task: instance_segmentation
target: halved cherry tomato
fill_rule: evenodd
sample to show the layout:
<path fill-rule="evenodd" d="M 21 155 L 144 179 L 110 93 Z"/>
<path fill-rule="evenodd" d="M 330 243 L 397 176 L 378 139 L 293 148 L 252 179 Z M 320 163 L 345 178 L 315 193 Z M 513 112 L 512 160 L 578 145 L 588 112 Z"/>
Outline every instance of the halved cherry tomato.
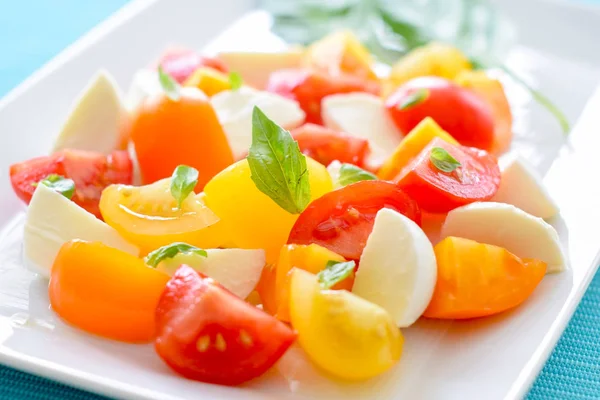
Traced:
<path fill-rule="evenodd" d="M 141 259 L 117 249 L 105 245 L 99 242 L 87 242 L 75 240 L 65 243 L 61 248 L 52 267 L 49 289 L 50 303 L 53 309 L 62 319 L 75 326 L 91 333 L 126 342 L 146 342 L 152 340 L 155 334 L 155 310 L 161 295 L 169 279 L 167 274 L 148 267 Z"/>
<path fill-rule="evenodd" d="M 297 141 L 301 151 L 306 155 L 326 166 L 335 160 L 345 163 L 350 163 L 362 167 L 364 163 L 365 158 L 369 151 L 369 145 L 368 140 L 356 137 L 315 124 L 307 123 L 291 131 L 292 136 Z"/>
<path fill-rule="evenodd" d="M 381 181 L 361 181 L 326 194 L 310 203 L 308 207 L 301 213 L 290 233 L 288 243 L 293 244 L 309 244 L 314 243 L 329 249 L 343 257 L 350 260 L 358 260 L 362 252 L 373 227 L 375 217 L 378 211 L 383 208 L 389 208 L 399 212 L 421 225 L 421 214 L 417 203 L 393 183 Z"/>
<path fill-rule="evenodd" d="M 170 192 L 170 178 L 144 186 L 139 187 L 124 185 L 113 185 L 106 188 L 102 194 L 100 202 L 100 208 L 104 220 L 124 237 L 141 248 L 141 253 L 145 254 L 160 247 L 176 242 L 185 242 L 201 248 L 212 248 L 221 246 L 226 242 L 227 238 L 218 217 L 193 193 L 188 196 L 179 207 L 175 199 Z"/>
<path fill-rule="evenodd" d="M 339 255 L 325 248 L 315 244 L 305 245 L 299 245 L 291 244 L 282 247 L 277 265 L 276 280 L 276 285 L 275 289 L 276 293 L 277 309 L 275 316 L 282 321 L 290 321 L 289 308 L 290 272 L 293 268 L 301 269 L 316 274 L 325 269 L 329 261 L 343 262 L 345 259 Z M 339 290 L 351 290 L 354 280 L 353 276 L 345 279 L 333 286 L 332 289 Z"/>
<path fill-rule="evenodd" d="M 183 83 L 187 79 L 200 67 L 208 67 L 224 73 L 228 72 L 226 65 L 218 59 L 199 55 L 199 54 L 192 50 L 186 49 L 175 49 L 168 51 L 160 58 L 159 63 L 167 73 L 180 83 Z"/>
<path fill-rule="evenodd" d="M 463 205 L 478 201 L 485 201 L 491 199 L 498 189 L 500 182 L 500 171 L 495 157 L 482 150 L 461 146 L 455 146 L 436 136 L 404 170 L 400 175 L 397 181 L 397 185 L 416 201 L 421 209 L 433 213 L 444 213 Z M 430 159 L 431 153 L 434 147 L 439 147 L 445 150 L 461 164 L 458 168 L 451 172 L 445 172 L 437 168 Z"/>
<path fill-rule="evenodd" d="M 129 136 L 133 142 L 141 173 L 142 183 L 147 184 L 170 176 L 176 167 L 183 164 L 196 168 L 200 172 L 196 191 L 201 191 L 206 183 L 215 175 L 233 162 L 233 155 L 226 136 L 219 122 L 216 114 L 205 95 L 196 88 L 185 87 L 180 90 L 181 96 L 179 100 L 173 101 L 163 93 L 159 93 L 144 100 L 137 110 L 130 127 Z"/>
<path fill-rule="evenodd" d="M 494 119 L 490 108 L 480 96 L 445 79 L 436 77 L 423 77 L 411 80 L 399 88 L 387 99 L 385 104 L 397 127 L 405 134 L 409 132 L 426 117 L 432 117 L 441 127 L 463 145 L 489 150 L 492 146 L 494 141 Z M 421 97 L 412 105 L 408 104 L 401 110 L 406 101 L 414 96 Z"/>
<path fill-rule="evenodd" d="M 425 317 L 443 319 L 464 319 L 481 317 L 498 313 L 516 307 L 528 298 L 546 274 L 546 263 L 532 259 L 520 259 L 505 249 L 492 245 L 478 243 L 472 240 L 454 237 L 448 237 L 435 246 L 438 271 L 438 278 L 432 299 L 424 314 Z"/>
<path fill-rule="evenodd" d="M 210 279 L 198 273 L 189 266 L 182 265 L 168 283 L 156 310 L 158 336 L 155 343 L 156 352 L 170 367 L 185 377 L 205 382 L 228 385 L 240 384 L 263 374 L 280 358 L 296 338 L 295 332 L 282 322 L 240 299 Z"/>
<path fill-rule="evenodd" d="M 64 150 L 51 155 L 39 157 L 11 165 L 10 170 L 10 177 L 12 186 L 18 197 L 28 204 L 34 192 L 36 183 L 44 179 L 51 174 L 57 174 L 73 180 L 75 184 L 75 192 L 72 200 L 79 205 L 100 218 L 99 201 L 103 189 L 109 185 L 118 183 L 131 184 L 133 177 L 133 165 L 127 151 L 116 151 L 108 155 L 94 152 L 79 150 Z"/>
<path fill-rule="evenodd" d="M 302 109 L 306 114 L 306 122 L 318 124 L 322 124 L 321 109 L 321 100 L 325 97 L 332 94 L 358 92 L 367 92 L 377 94 L 379 93 L 379 87 L 378 83 L 361 79 L 353 76 L 347 75 L 332 76 L 322 72 L 308 69 L 284 69 L 272 73 L 266 87 L 267 91 L 274 92 L 291 99 L 297 101 Z"/>

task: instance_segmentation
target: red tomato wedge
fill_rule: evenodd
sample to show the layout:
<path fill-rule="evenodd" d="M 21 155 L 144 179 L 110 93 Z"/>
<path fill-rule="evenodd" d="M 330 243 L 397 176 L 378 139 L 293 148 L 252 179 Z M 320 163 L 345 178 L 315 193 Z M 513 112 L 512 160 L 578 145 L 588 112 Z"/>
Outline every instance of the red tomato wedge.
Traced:
<path fill-rule="evenodd" d="M 131 184 L 133 177 L 133 165 L 127 151 L 115 151 L 108 155 L 94 152 L 78 150 L 64 150 L 48 156 L 42 156 L 11 165 L 10 170 L 10 177 L 13 188 L 18 197 L 28 204 L 35 190 L 35 184 L 51 174 L 57 174 L 73 180 L 75 184 L 75 193 L 72 200 L 79 205 L 100 218 L 99 202 L 103 189 L 112 184 Z"/>
<path fill-rule="evenodd" d="M 376 213 L 383 208 L 389 208 L 399 212 L 421 225 L 421 214 L 417 203 L 393 183 L 381 181 L 361 181 L 328 193 L 312 202 L 300 215 L 292 229 L 288 240 L 289 244 L 309 244 L 314 243 L 327 248 L 345 258 L 351 260 L 359 260 L 369 235 L 372 230 Z"/>
<path fill-rule="evenodd" d="M 325 166 L 329 165 L 332 161 L 337 160 L 343 163 L 350 163 L 362 167 L 364 163 L 365 158 L 369 151 L 369 147 L 368 140 L 356 137 L 311 123 L 307 123 L 291 131 L 292 136 L 297 142 L 302 153 L 314 159 Z"/>
<path fill-rule="evenodd" d="M 299 103 L 302 109 L 306 114 L 306 122 L 318 124 L 322 124 L 321 109 L 321 100 L 325 97 L 332 94 L 358 92 L 367 92 L 375 94 L 379 93 L 379 86 L 378 82 L 368 81 L 354 76 L 346 75 L 332 76 L 322 72 L 308 69 L 285 69 L 274 72 L 270 76 L 266 88 L 267 91 L 273 92 L 296 101 Z"/>
<path fill-rule="evenodd" d="M 157 306 L 156 317 L 158 334 L 155 345 L 158 355 L 175 371 L 188 378 L 210 383 L 229 385 L 237 385 L 262 375 L 282 356 L 296 338 L 294 331 L 282 322 L 240 299 L 225 289 L 213 280 L 198 273 L 188 266 L 182 265 L 168 283 Z"/>
<path fill-rule="evenodd" d="M 396 184 L 416 201 L 422 210 L 433 213 L 445 213 L 455 208 L 477 201 L 485 201 L 491 199 L 497 191 L 500 183 L 500 171 L 495 157 L 483 150 L 461 146 L 455 146 L 439 138 L 435 138 L 421 152 L 403 171 Z M 435 167 L 429 158 L 434 147 L 443 148 L 461 164 L 458 168 L 451 172 L 444 172 Z"/>
<path fill-rule="evenodd" d="M 494 117 L 490 108 L 483 98 L 469 90 L 461 87 L 446 79 L 435 77 L 421 77 L 412 80 L 398 88 L 386 101 L 386 107 L 400 131 L 407 134 L 426 117 L 432 117 L 445 131 L 449 133 L 462 145 L 475 147 L 490 151 L 494 143 Z"/>
<path fill-rule="evenodd" d="M 199 67 L 209 67 L 224 73 L 228 73 L 228 70 L 224 63 L 218 59 L 199 55 L 199 54 L 192 50 L 184 49 L 174 49 L 168 51 L 160 58 L 159 63 L 165 71 L 181 84 L 196 71 Z"/>

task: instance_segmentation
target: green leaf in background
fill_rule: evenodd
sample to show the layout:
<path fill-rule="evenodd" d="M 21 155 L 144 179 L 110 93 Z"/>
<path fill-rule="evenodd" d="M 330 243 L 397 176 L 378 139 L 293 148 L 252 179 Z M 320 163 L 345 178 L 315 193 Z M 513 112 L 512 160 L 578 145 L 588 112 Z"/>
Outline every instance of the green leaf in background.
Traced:
<path fill-rule="evenodd" d="M 158 69 L 159 83 L 160 81 L 161 86 L 165 93 L 171 100 L 176 101 L 180 100 L 180 87 L 177 81 L 173 78 L 166 72 L 163 70 L 162 66 L 159 66 Z"/>
<path fill-rule="evenodd" d="M 413 107 L 423 102 L 428 98 L 429 94 L 429 89 L 421 88 L 414 91 L 404 98 L 398 106 L 398 110 L 405 110 Z"/>
<path fill-rule="evenodd" d="M 310 202 L 310 189 L 306 159 L 300 151 L 297 143 L 292 137 L 290 133 L 279 126 L 265 115 L 256 105 L 253 110 L 252 123 L 252 142 L 247 159 L 251 172 L 251 178 L 259 190 L 268 196 L 282 208 L 292 214 L 300 214 Z"/>
<path fill-rule="evenodd" d="M 353 275 L 354 271 L 356 265 L 354 261 L 348 261 L 340 262 L 331 260 L 327 262 L 326 268 L 319 272 L 317 275 L 321 288 L 325 289 L 329 289 L 345 279 Z"/>
<path fill-rule="evenodd" d="M 207 252 L 204 250 L 188 244 L 181 242 L 177 242 L 162 247 L 149 253 L 144 259 L 146 264 L 152 267 L 156 267 L 161 261 L 165 259 L 174 258 L 177 254 L 182 253 L 188 254 L 190 253 L 194 253 L 207 258 Z"/>
<path fill-rule="evenodd" d="M 192 193 L 198 181 L 199 174 L 197 170 L 191 167 L 183 165 L 179 165 L 174 171 L 171 178 L 170 191 L 173 197 L 177 200 L 178 208 L 181 208 L 181 205 L 186 198 Z"/>
<path fill-rule="evenodd" d="M 345 163 L 340 166 L 338 181 L 340 185 L 344 186 L 361 181 L 368 180 L 376 180 L 377 176 L 356 166 L 352 164 Z"/>
<path fill-rule="evenodd" d="M 233 71 L 229 73 L 229 77 L 228 78 L 231 89 L 233 91 L 237 90 L 243 86 L 243 80 L 240 74 L 234 71 Z"/>
<path fill-rule="evenodd" d="M 75 191 L 75 184 L 73 180 L 66 178 L 56 174 L 50 174 L 44 179 L 40 181 L 39 184 L 42 184 L 57 192 L 61 194 L 70 200 L 73 196 Z M 37 187 L 38 183 L 35 183 L 33 185 Z"/>

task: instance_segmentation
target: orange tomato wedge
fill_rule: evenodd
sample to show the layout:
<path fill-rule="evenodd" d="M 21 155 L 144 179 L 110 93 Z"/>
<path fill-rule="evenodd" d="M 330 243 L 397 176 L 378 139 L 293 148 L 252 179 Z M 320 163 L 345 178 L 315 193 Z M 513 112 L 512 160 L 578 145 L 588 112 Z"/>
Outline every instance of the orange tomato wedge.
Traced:
<path fill-rule="evenodd" d="M 88 332 L 113 339 L 128 342 L 147 342 L 153 339 L 155 332 L 155 310 L 161 295 L 169 279 L 168 275 L 146 266 L 142 260 L 125 252 L 107 246 L 99 242 L 87 242 L 75 240 L 66 243 L 62 246 L 53 264 L 49 288 L 50 303 L 55 312 L 65 321 Z"/>
<path fill-rule="evenodd" d="M 546 263 L 533 259 L 521 259 L 504 249 L 493 245 L 479 243 L 468 239 L 448 237 L 434 247 L 438 269 L 438 277 L 432 300 L 424 313 L 424 317 L 442 319 L 466 319 L 486 316 L 499 313 L 517 306 L 526 300 L 532 293 L 546 273 Z"/>

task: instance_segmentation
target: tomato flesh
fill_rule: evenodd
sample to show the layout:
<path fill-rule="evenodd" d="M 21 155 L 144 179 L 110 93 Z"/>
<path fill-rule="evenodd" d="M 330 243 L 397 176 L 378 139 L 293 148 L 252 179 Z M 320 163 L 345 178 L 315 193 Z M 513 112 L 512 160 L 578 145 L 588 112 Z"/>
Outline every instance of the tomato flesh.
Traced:
<path fill-rule="evenodd" d="M 439 138 L 435 138 L 430 143 L 404 170 L 397 181 L 397 185 L 416 201 L 422 210 L 434 213 L 444 213 L 458 207 L 478 201 L 486 201 L 492 198 L 497 191 L 500 184 L 500 171 L 495 157 L 482 150 L 461 146 L 455 146 Z M 434 166 L 430 159 L 431 152 L 434 147 L 442 147 L 462 165 L 449 174 L 440 170 Z"/>
<path fill-rule="evenodd" d="M 218 59 L 199 55 L 199 54 L 192 50 L 181 49 L 179 50 L 170 50 L 163 55 L 159 61 L 159 65 L 179 83 L 184 83 L 199 67 L 208 67 L 224 73 L 228 73 L 228 70 L 224 63 Z"/>
<path fill-rule="evenodd" d="M 133 177 L 133 165 L 127 151 L 116 151 L 108 155 L 89 151 L 68 149 L 48 156 L 39 157 L 11 165 L 10 170 L 10 177 L 12 186 L 18 197 L 28 204 L 35 190 L 35 184 L 51 174 L 57 174 L 73 180 L 75 184 L 75 191 L 72 200 L 79 205 L 100 218 L 99 203 L 103 189 L 112 184 L 131 184 Z"/>
<path fill-rule="evenodd" d="M 416 202 L 394 184 L 382 181 L 361 181 L 326 194 L 310 203 L 308 207 L 301 213 L 290 233 L 288 243 L 293 244 L 309 244 L 314 243 L 333 251 L 346 259 L 355 260 L 359 259 L 373 226 L 375 217 L 378 211 L 383 208 L 389 208 L 399 212 L 411 219 L 420 225 L 421 219 L 420 210 Z"/>
<path fill-rule="evenodd" d="M 324 127 L 315 124 L 307 123 L 291 131 L 292 137 L 297 141 L 301 151 L 306 155 L 314 159 L 325 166 L 329 165 L 332 161 L 338 160 L 342 163 L 350 163 L 362 167 L 369 150 L 368 140 L 356 137 Z"/>
<path fill-rule="evenodd" d="M 493 147 L 494 139 L 494 120 L 491 109 L 480 96 L 445 79 L 436 77 L 422 77 L 411 80 L 396 90 L 386 101 L 386 106 L 396 125 L 404 134 L 408 133 L 426 117 L 432 117 L 441 127 L 463 145 L 489 150 Z M 423 100 L 401 110 L 402 105 L 419 90 L 424 90 L 426 94 Z"/>
<path fill-rule="evenodd" d="M 324 97 L 335 94 L 357 92 L 367 92 L 375 94 L 379 94 L 379 85 L 377 82 L 369 81 L 348 75 L 342 75 L 332 76 L 325 73 L 314 70 L 306 69 L 284 69 L 272 73 L 267 83 L 266 90 L 297 101 L 302 109 L 306 114 L 306 122 L 318 124 L 322 125 L 321 106 L 321 102 Z"/>
<path fill-rule="evenodd" d="M 158 354 L 175 371 L 188 378 L 210 383 L 229 385 L 240 384 L 263 374 L 282 356 L 296 338 L 295 332 L 282 322 L 240 299 L 210 279 L 200 274 L 188 266 L 182 265 L 168 283 L 159 302 L 156 312 L 158 332 L 155 347 Z"/>

